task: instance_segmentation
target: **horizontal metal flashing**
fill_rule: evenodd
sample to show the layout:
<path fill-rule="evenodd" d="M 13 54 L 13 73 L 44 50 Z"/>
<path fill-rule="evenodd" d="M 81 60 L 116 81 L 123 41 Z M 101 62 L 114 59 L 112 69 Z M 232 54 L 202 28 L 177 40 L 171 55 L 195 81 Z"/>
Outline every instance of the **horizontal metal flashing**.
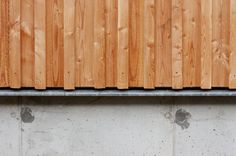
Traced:
<path fill-rule="evenodd" d="M 0 96 L 151 96 L 181 96 L 236 96 L 236 90 L 178 90 L 180 91 L 163 89 L 161 90 L 141 90 L 136 89 L 128 90 L 118 90 L 108 89 L 104 90 L 86 89 L 78 89 L 71 91 L 66 91 L 57 89 L 53 89 L 42 91 L 31 89 L 12 90 L 10 89 L 1 89 L 0 92 Z"/>

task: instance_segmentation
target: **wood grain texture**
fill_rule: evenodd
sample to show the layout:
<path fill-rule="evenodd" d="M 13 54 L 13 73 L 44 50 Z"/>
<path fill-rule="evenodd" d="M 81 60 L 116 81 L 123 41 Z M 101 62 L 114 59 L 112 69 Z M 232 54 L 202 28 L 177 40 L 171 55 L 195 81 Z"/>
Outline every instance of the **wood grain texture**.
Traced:
<path fill-rule="evenodd" d="M 144 10 L 144 2 L 146 1 L 140 0 L 130 0 L 129 7 L 129 57 L 129 86 L 132 87 L 142 87 L 144 84 L 144 63 L 143 65 L 144 59 Z"/>
<path fill-rule="evenodd" d="M 65 7 L 64 14 L 64 89 L 69 90 L 74 89 L 75 87 L 75 9 L 76 1 L 74 0 L 64 0 L 64 9 Z"/>
<path fill-rule="evenodd" d="M 76 74 L 76 85 L 82 87 L 91 87 L 94 85 L 93 74 L 93 62 L 94 42 L 94 1 L 92 0 L 76 0 L 76 37 L 76 67 L 75 66 Z"/>
<path fill-rule="evenodd" d="M 21 67 L 22 71 L 21 78 L 21 85 L 24 87 L 30 87 L 34 86 L 34 1 L 32 0 L 21 0 L 21 35 Z"/>
<path fill-rule="evenodd" d="M 156 38 L 155 42 L 156 50 L 156 87 L 170 87 L 172 83 L 172 54 L 171 48 L 172 50 L 171 41 L 171 13 L 172 9 L 171 4 L 171 0 L 156 0 L 156 20 L 155 18 L 156 24 Z"/>
<path fill-rule="evenodd" d="M 145 0 L 144 3 L 144 88 L 151 89 L 155 88 L 155 42 L 155 4 L 154 0 Z"/>
<path fill-rule="evenodd" d="M 200 0 L 183 0 L 183 74 L 183 83 L 184 87 L 196 87 L 200 86 L 201 76 L 201 72 L 199 67 L 198 67 L 201 63 L 201 52 L 200 54 L 201 46 L 201 13 Z"/>
<path fill-rule="evenodd" d="M 229 82 L 228 75 L 229 77 L 229 49 L 230 33 L 229 35 L 230 29 L 230 25 L 229 21 L 230 15 L 229 17 L 230 12 L 229 7 L 229 0 L 214 0 L 213 3 L 213 31 L 213 60 L 212 64 L 213 68 L 213 80 L 212 85 L 215 87 L 222 87 L 226 85 L 227 86 Z"/>
<path fill-rule="evenodd" d="M 106 47 L 105 51 L 106 55 L 106 86 L 109 87 L 115 87 L 117 78 L 116 79 L 117 73 L 117 55 L 118 31 L 118 26 L 117 28 L 118 22 L 118 0 L 106 0 L 106 4 L 105 8 L 106 12 L 105 16 L 106 24 L 106 37 L 105 35 L 106 41 Z"/>
<path fill-rule="evenodd" d="M 130 5 L 129 0 L 118 0 L 118 45 L 117 64 L 117 87 L 120 89 L 128 89 L 129 85 L 129 3 Z"/>
<path fill-rule="evenodd" d="M 47 86 L 50 87 L 63 87 L 64 83 L 64 46 L 64 38 L 63 34 L 64 24 L 63 25 L 64 17 L 63 13 L 64 11 L 63 5 L 63 0 L 47 0 L 46 3 L 47 8 L 46 9 L 46 26 L 47 24 L 46 33 L 46 51 L 47 51 L 46 55 L 47 63 L 46 61 L 47 75 Z"/>
<path fill-rule="evenodd" d="M 181 0 L 172 0 L 172 88 L 175 89 L 182 89 L 183 87 L 183 58 L 182 60 L 183 54 L 183 45 L 182 38 L 183 28 L 182 30 L 183 19 L 182 12 L 183 4 Z"/>
<path fill-rule="evenodd" d="M 34 16 L 35 14 L 34 23 L 34 27 L 35 45 L 35 88 L 38 89 L 46 89 L 46 0 L 35 0 L 34 7 Z"/>
<path fill-rule="evenodd" d="M 235 0 L 231 0 L 230 7 L 230 38 L 230 69 L 229 84 L 229 88 L 234 89 L 236 89 L 236 2 Z"/>
<path fill-rule="evenodd" d="M 20 6 L 21 1 L 19 0 L 9 0 L 9 79 L 10 87 L 13 88 L 20 88 L 21 86 L 21 48 L 20 29 L 20 12 L 21 4 Z"/>
<path fill-rule="evenodd" d="M 94 3 L 95 9 L 94 24 L 94 46 L 93 65 L 93 69 L 94 87 L 97 88 L 105 88 L 106 86 L 106 76 L 105 71 L 106 73 L 105 54 L 105 11 L 105 0 L 95 0 Z"/>
<path fill-rule="evenodd" d="M 9 1 L 5 0 L 1 0 L 0 3 L 0 40 L 0 86 L 3 87 L 9 87 L 9 75 L 8 77 L 9 71 L 9 61 L 8 63 L 9 55 L 9 33 L 8 35 L 9 29 L 8 25 L 9 19 Z"/>
<path fill-rule="evenodd" d="M 222 25 L 222 11 L 221 6 L 222 0 L 214 0 L 213 3 L 213 40 L 212 45 L 213 43 L 213 60 L 212 64 L 213 68 L 212 69 L 213 71 L 212 75 L 213 79 L 212 81 L 212 85 L 215 86 L 219 85 L 221 80 L 219 80 L 219 76 L 222 72 L 223 69 L 223 72 L 225 68 L 224 66 L 222 70 L 222 67 L 221 60 L 218 59 L 226 58 L 225 57 L 225 56 L 221 49 L 222 49 L 221 31 Z"/>
<path fill-rule="evenodd" d="M 211 82 L 212 84 L 212 0 L 201 0 L 201 42 L 201 88 L 206 89 L 210 89 L 212 85 Z"/>
<path fill-rule="evenodd" d="M 151 89 L 169 87 L 176 89 L 182 89 L 196 87 L 203 89 L 211 89 L 217 87 L 236 88 L 236 22 L 235 0 L 1 0 L 0 5 L 0 87 L 18 88 L 25 87 L 34 87 L 39 90 L 54 87 L 59 87 L 69 91 L 79 87 L 91 87 L 97 89 L 114 87 L 120 89 L 138 88 Z"/>
<path fill-rule="evenodd" d="M 224 61 L 222 58 L 222 64 L 225 68 L 223 72 L 224 74 L 224 76 L 222 78 L 222 83 L 225 82 L 222 85 L 222 87 L 230 85 L 229 84 L 229 71 L 230 71 L 229 67 L 230 45 L 230 1 L 232 0 L 222 0 L 222 50 Z M 219 84 L 220 86 L 221 86 L 221 84 Z"/>

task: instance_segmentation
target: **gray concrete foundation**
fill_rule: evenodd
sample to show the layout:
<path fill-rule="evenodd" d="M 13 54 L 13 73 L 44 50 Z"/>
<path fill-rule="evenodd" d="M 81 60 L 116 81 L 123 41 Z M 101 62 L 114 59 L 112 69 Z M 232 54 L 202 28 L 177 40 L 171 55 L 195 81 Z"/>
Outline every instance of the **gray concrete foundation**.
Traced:
<path fill-rule="evenodd" d="M 236 156 L 236 97 L 0 97 L 0 155 L 3 156 L 105 156 Z"/>

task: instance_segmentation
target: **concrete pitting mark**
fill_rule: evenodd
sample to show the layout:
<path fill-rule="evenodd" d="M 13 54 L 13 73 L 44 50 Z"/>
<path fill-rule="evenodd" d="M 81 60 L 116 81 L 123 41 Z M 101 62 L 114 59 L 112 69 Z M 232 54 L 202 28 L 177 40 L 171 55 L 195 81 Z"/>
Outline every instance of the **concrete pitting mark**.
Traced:
<path fill-rule="evenodd" d="M 32 110 L 28 107 L 22 107 L 21 110 L 20 116 L 21 114 L 21 120 L 25 123 L 32 123 L 33 122 L 35 118 L 32 114 Z"/>
<path fill-rule="evenodd" d="M 185 110 L 184 109 L 180 109 L 176 111 L 175 118 L 175 123 L 180 126 L 183 130 L 189 128 L 190 125 L 189 120 L 191 118 L 191 114 Z"/>
<path fill-rule="evenodd" d="M 16 112 L 11 112 L 10 114 L 12 118 L 16 118 L 17 114 L 16 116 Z"/>
<path fill-rule="evenodd" d="M 166 112 L 164 115 L 164 117 L 168 120 L 173 121 L 173 117 L 171 112 Z"/>

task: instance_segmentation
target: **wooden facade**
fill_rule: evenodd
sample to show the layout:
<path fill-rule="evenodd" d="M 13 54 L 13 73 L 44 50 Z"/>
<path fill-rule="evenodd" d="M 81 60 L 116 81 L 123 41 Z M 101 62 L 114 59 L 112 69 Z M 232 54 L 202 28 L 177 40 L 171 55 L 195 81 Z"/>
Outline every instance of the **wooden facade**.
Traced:
<path fill-rule="evenodd" d="M 198 87 L 204 89 L 211 89 L 215 87 L 222 87 L 236 89 L 236 0 L 0 0 L 0 87 L 20 88 L 25 87 L 33 87 L 37 89 L 44 89 L 54 87 L 60 87 L 70 91 L 78 87 L 111 88 L 126 89 L 136 87 L 150 89 L 168 87 L 175 89 Z"/>

